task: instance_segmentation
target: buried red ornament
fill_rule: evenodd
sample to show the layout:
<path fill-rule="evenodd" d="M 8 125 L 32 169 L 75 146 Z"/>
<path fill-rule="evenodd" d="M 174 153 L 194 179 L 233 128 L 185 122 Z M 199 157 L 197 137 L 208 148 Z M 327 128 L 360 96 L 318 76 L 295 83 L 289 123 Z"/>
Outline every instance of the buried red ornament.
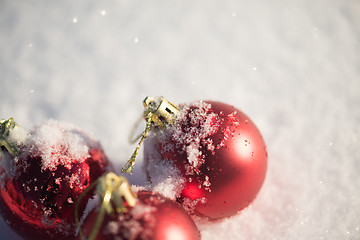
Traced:
<path fill-rule="evenodd" d="M 109 163 L 99 143 L 71 125 L 53 121 L 49 121 L 35 128 L 29 133 L 17 125 L 13 120 L 1 120 L 0 131 L 0 211 L 5 220 L 15 231 L 26 239 L 75 239 L 77 225 L 74 216 L 75 202 L 86 187 L 111 168 Z M 85 205 L 79 207 L 84 210 Z M 87 197 L 91 196 L 90 192 Z"/>
<path fill-rule="evenodd" d="M 97 192 L 100 197 L 100 201 L 88 214 L 81 225 L 79 219 L 78 221 L 80 228 L 79 240 L 110 240 L 114 239 L 133 240 L 200 240 L 200 234 L 195 224 L 191 218 L 179 204 L 156 193 L 142 190 L 135 193 L 131 189 L 125 177 L 115 175 L 114 173 L 109 173 L 100 178 L 97 187 Z"/>
<path fill-rule="evenodd" d="M 176 106 L 161 98 L 146 98 L 144 102 L 148 124 L 147 130 L 143 136 L 149 135 L 145 142 L 144 159 L 144 168 L 149 181 L 153 182 L 158 178 L 153 172 L 160 165 L 172 163 L 179 172 L 179 185 L 173 187 L 179 190 L 175 197 L 190 213 L 200 217 L 214 220 L 231 216 L 247 206 L 253 201 L 261 188 L 265 178 L 267 165 L 267 155 L 265 143 L 259 131 L 253 122 L 243 113 L 239 109 L 224 103 L 212 101 L 200 101 Z M 124 170 L 129 169 L 125 166 Z"/>

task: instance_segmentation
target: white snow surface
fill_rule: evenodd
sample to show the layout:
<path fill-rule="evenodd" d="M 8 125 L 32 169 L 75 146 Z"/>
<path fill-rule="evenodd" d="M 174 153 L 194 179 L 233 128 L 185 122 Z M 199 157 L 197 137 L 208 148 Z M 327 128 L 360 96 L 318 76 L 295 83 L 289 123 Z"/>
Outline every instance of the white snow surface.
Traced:
<path fill-rule="evenodd" d="M 238 215 L 216 223 L 199 225 L 204 240 L 237 239 L 360 239 L 360 145 L 360 2 L 356 0 L 295 0 L 254 1 L 236 0 L 214 1 L 167 0 L 43 1 L 4 1 L 0 2 L 0 118 L 13 117 L 18 124 L 27 129 L 51 119 L 72 123 L 99 140 L 119 172 L 136 147 L 128 143 L 128 134 L 143 110 L 142 101 L 146 96 L 163 96 L 175 104 L 186 103 L 196 100 L 215 100 L 232 104 L 251 117 L 263 134 L 269 155 L 267 176 L 263 187 L 255 201 Z M 133 175 L 128 178 L 132 184 L 142 185 L 146 183 L 141 170 L 143 154 L 140 150 Z M 21 239 L 6 224 L 4 220 L 0 220 L 1 238 L 13 240 Z"/>

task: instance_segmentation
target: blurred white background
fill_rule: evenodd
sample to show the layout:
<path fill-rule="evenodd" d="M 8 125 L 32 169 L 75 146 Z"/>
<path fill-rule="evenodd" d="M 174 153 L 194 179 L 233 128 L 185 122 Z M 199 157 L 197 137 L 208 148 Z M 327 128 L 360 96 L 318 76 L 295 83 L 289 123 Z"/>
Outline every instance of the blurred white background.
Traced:
<path fill-rule="evenodd" d="M 106 152 L 119 171 L 134 149 L 127 141 L 129 130 L 142 112 L 143 97 L 163 95 L 174 104 L 202 99 L 217 100 L 232 104 L 241 109 L 258 125 L 268 146 L 269 164 L 266 181 L 257 199 L 237 216 L 211 225 L 199 225 L 204 240 L 234 239 L 360 239 L 360 145 L 360 1 L 356 0 L 295 0 L 253 1 L 238 0 L 218 1 L 163 0 L 49 1 L 15 1 L 5 0 L 0 2 L 0 118 L 12 117 L 26 129 L 52 118 L 77 125 L 101 141 Z M 21 239 L 0 219 L 1 239 Z M 140 153 L 131 183 L 143 185 Z"/>

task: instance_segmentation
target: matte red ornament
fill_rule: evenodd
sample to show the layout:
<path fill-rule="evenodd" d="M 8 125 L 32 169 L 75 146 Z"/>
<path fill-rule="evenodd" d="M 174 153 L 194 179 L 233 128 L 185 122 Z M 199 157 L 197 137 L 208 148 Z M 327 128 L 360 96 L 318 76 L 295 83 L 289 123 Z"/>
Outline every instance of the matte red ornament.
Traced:
<path fill-rule="evenodd" d="M 213 101 L 200 101 L 181 105 L 178 112 L 173 113 L 176 119 L 173 123 L 161 128 L 153 128 L 145 142 L 144 153 L 144 168 L 150 182 L 154 176 L 150 169 L 154 169 L 158 165 L 168 161 L 172 161 L 180 171 L 185 183 L 181 186 L 180 193 L 176 196 L 178 201 L 192 214 L 212 220 L 228 217 L 236 214 L 251 203 L 255 198 L 263 184 L 265 178 L 267 166 L 267 153 L 264 141 L 258 129 L 248 116 L 235 107 L 224 103 Z"/>
<path fill-rule="evenodd" d="M 134 192 L 128 187 L 124 186 L 124 182 L 119 185 L 119 187 L 111 188 L 116 190 L 107 196 L 101 196 L 104 201 L 91 210 L 81 225 L 81 235 L 79 235 L 79 240 L 87 239 L 96 240 L 111 240 L 115 239 L 132 240 L 201 240 L 200 233 L 192 219 L 182 207 L 177 203 L 154 192 L 142 190 Z M 110 199 L 111 208 L 110 213 L 105 213 L 104 217 L 99 221 L 102 215 L 101 211 L 108 209 L 107 199 Z M 116 200 L 120 196 L 124 201 L 119 205 L 115 204 Z M 112 176 L 113 178 L 112 182 L 121 181 L 120 178 Z M 111 193 L 105 186 L 105 192 Z M 122 209 L 116 212 L 115 208 Z M 113 173 L 109 173 L 109 175 L 104 177 L 109 177 Z M 129 205 L 130 200 L 134 202 Z M 101 223 L 99 226 L 96 222 Z M 125 184 L 128 184 L 126 180 Z"/>
<path fill-rule="evenodd" d="M 87 187 L 105 172 L 112 168 L 99 143 L 81 131 L 71 125 L 53 121 L 49 121 L 35 128 L 29 134 L 9 119 L 1 121 L 0 134 L 0 159 L 0 178 L 1 182 L 0 193 L 0 212 L 8 224 L 18 233 L 26 239 L 74 239 L 77 227 L 74 216 L 75 203 L 83 190 Z M 84 210 L 85 202 L 80 208 Z"/>

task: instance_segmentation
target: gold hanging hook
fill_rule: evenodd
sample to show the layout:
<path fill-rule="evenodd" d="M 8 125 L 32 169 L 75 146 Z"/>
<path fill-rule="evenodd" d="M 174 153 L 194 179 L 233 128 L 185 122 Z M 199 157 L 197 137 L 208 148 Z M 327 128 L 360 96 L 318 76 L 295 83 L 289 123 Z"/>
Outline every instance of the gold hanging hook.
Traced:
<path fill-rule="evenodd" d="M 129 183 L 125 177 L 116 175 L 115 173 L 109 172 L 96 180 L 84 190 L 77 200 L 75 208 L 75 219 L 79 232 L 81 239 L 94 240 L 99 232 L 102 223 L 106 214 L 111 215 L 115 213 L 123 213 L 128 211 L 128 207 L 134 207 L 136 203 L 136 194 L 132 191 Z M 96 220 L 94 225 L 88 237 L 85 236 L 81 228 L 79 217 L 79 205 L 84 196 L 86 196 L 90 190 L 94 189 L 96 186 L 96 192 L 102 200 L 99 213 Z"/>

